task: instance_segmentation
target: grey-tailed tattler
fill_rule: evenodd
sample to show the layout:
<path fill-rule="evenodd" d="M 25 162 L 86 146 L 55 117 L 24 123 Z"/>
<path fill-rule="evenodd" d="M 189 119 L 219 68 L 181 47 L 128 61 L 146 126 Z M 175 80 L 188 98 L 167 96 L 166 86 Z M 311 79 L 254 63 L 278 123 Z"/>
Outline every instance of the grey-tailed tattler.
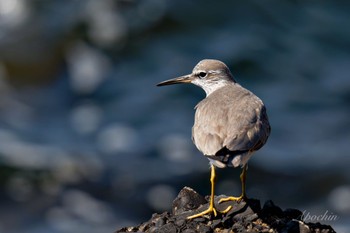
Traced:
<path fill-rule="evenodd" d="M 206 98 L 199 102 L 195 107 L 196 111 L 192 131 L 192 139 L 195 146 L 210 160 L 211 174 L 211 195 L 208 209 L 187 218 L 191 219 L 210 214 L 218 215 L 214 205 L 215 177 L 215 168 L 235 167 L 242 166 L 242 172 L 240 177 L 242 188 L 242 194 L 238 197 L 230 197 L 219 200 L 219 203 L 227 201 L 240 201 L 246 198 L 246 181 L 247 165 L 248 161 L 254 152 L 261 148 L 266 142 L 269 136 L 271 130 L 265 106 L 262 100 L 236 82 L 229 69 L 224 63 L 218 60 L 206 59 L 199 62 L 194 68 L 191 74 L 161 82 L 156 86 L 161 86 L 182 83 L 192 83 L 202 88 L 206 93 Z M 228 212 L 231 208 L 229 207 L 222 212 Z"/>

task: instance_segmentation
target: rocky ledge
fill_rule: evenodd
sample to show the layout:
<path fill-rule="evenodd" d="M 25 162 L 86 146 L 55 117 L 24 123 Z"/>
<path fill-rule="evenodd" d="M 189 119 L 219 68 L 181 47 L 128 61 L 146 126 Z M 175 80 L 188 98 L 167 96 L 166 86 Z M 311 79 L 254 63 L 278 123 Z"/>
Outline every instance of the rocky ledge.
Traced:
<path fill-rule="evenodd" d="M 271 201 L 267 201 L 262 208 L 259 200 L 253 199 L 249 199 L 245 201 L 238 202 L 232 202 L 218 203 L 218 200 L 224 197 L 223 195 L 215 197 L 215 203 L 216 209 L 220 211 L 225 210 L 230 204 L 234 207 L 226 214 L 222 214 L 218 213 L 217 217 L 212 216 L 196 218 L 188 221 L 187 217 L 200 212 L 208 208 L 208 201 L 191 188 L 185 187 L 180 192 L 173 202 L 172 213 L 166 212 L 159 214 L 154 214 L 150 220 L 135 227 L 126 227 L 116 231 L 117 233 L 132 232 L 167 233 L 175 233 L 179 232 L 188 233 L 226 233 L 247 232 L 292 233 L 296 232 L 303 233 L 330 233 L 335 232 L 331 226 L 318 223 L 307 223 L 302 220 L 302 212 L 296 209 L 289 209 L 283 210 Z"/>

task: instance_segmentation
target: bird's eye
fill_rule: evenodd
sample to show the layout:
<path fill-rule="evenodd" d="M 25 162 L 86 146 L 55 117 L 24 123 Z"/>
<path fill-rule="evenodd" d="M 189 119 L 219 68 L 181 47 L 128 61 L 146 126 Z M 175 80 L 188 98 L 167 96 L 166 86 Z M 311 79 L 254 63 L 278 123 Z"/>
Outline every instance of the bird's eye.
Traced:
<path fill-rule="evenodd" d="M 201 72 L 197 75 L 201 78 L 202 78 L 206 77 L 207 73 L 205 72 Z"/>

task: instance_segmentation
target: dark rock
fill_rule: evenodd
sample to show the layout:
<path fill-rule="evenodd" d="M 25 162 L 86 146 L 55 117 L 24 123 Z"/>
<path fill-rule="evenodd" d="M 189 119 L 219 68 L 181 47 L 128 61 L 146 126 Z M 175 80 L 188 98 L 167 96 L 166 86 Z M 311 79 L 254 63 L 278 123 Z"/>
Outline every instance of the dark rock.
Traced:
<path fill-rule="evenodd" d="M 154 233 L 159 232 L 159 228 L 157 227 L 152 227 L 149 229 L 149 233 Z"/>
<path fill-rule="evenodd" d="M 203 217 L 198 217 L 194 219 L 192 219 L 192 221 L 200 223 L 202 222 L 202 223 L 207 221 L 207 219 Z"/>
<path fill-rule="evenodd" d="M 185 233 L 196 233 L 196 231 L 192 229 L 185 229 L 185 230 L 181 232 Z"/>
<path fill-rule="evenodd" d="M 184 219 L 179 219 L 175 221 L 175 224 L 180 227 L 184 225 L 186 222 L 186 220 Z"/>
<path fill-rule="evenodd" d="M 250 222 L 254 221 L 254 220 L 258 219 L 258 214 L 256 213 L 252 213 L 251 215 L 246 217 L 245 220 L 245 221 Z"/>
<path fill-rule="evenodd" d="M 230 233 L 230 230 L 228 229 L 223 229 L 219 232 L 224 233 Z"/>
<path fill-rule="evenodd" d="M 296 232 L 303 233 L 335 233 L 331 226 L 325 225 L 318 223 L 306 223 L 302 221 L 302 212 L 295 209 L 289 209 L 283 210 L 271 201 L 267 201 L 261 209 L 260 200 L 248 199 L 244 200 L 238 203 L 233 201 L 218 203 L 220 199 L 227 196 L 216 196 L 214 203 L 217 210 L 217 216 L 211 215 L 190 220 L 186 217 L 200 212 L 208 208 L 208 201 L 197 193 L 192 188 L 184 187 L 173 202 L 172 213 L 166 212 L 159 214 L 153 214 L 151 220 L 134 227 L 125 227 L 117 231 L 118 233 L 131 232 L 164 233 L 221 233 L 242 232 L 246 233 L 250 232 L 255 233 L 259 232 L 278 233 L 292 233 Z M 221 212 L 227 209 L 228 207 L 232 208 L 225 214 Z"/>
<path fill-rule="evenodd" d="M 150 228 L 148 223 L 144 223 L 140 225 L 138 229 L 138 231 L 143 232 L 145 232 Z"/>
<path fill-rule="evenodd" d="M 264 204 L 262 211 L 263 213 L 264 214 L 268 216 L 276 216 L 281 217 L 283 216 L 283 212 L 281 208 L 277 206 L 270 200 L 268 201 Z"/>
<path fill-rule="evenodd" d="M 288 233 L 298 232 L 299 233 L 309 233 L 311 232 L 310 229 L 306 224 L 301 221 L 295 220 L 291 220 L 293 221 L 288 222 L 283 230 L 283 232 Z"/>
<path fill-rule="evenodd" d="M 244 205 L 243 208 L 239 208 L 238 210 L 233 212 L 230 214 L 234 220 L 235 221 L 240 221 L 244 222 L 245 218 L 246 219 L 255 213 L 246 202 L 242 202 L 241 204 Z"/>
<path fill-rule="evenodd" d="M 283 212 L 285 217 L 292 219 L 301 220 L 302 220 L 303 213 L 300 210 L 288 208 L 289 209 L 284 210 Z"/>
<path fill-rule="evenodd" d="M 311 232 L 324 233 L 331 233 L 335 232 L 332 227 L 328 225 L 324 225 L 318 222 L 316 223 L 308 223 L 306 224 L 310 227 L 311 231 Z"/>
<path fill-rule="evenodd" d="M 179 215 L 184 213 L 190 210 L 195 210 L 202 205 L 207 203 L 206 199 L 202 196 L 200 195 L 192 189 L 188 187 L 184 187 L 180 192 L 173 202 L 172 211 L 173 215 Z"/>
<path fill-rule="evenodd" d="M 156 232 L 159 233 L 157 232 L 162 233 L 176 233 L 177 231 L 177 229 L 175 225 L 171 223 L 168 223 L 164 225 L 158 229 L 159 230 L 154 232 Z"/>
<path fill-rule="evenodd" d="M 154 221 L 154 225 L 157 227 L 163 226 L 165 223 L 165 219 L 163 218 L 159 218 Z"/>
<path fill-rule="evenodd" d="M 198 231 L 201 233 L 212 233 L 213 231 L 211 227 L 209 226 L 204 225 L 200 225 L 198 228 Z"/>
<path fill-rule="evenodd" d="M 222 220 L 220 219 L 216 219 L 212 221 L 211 227 L 214 229 L 222 225 Z"/>

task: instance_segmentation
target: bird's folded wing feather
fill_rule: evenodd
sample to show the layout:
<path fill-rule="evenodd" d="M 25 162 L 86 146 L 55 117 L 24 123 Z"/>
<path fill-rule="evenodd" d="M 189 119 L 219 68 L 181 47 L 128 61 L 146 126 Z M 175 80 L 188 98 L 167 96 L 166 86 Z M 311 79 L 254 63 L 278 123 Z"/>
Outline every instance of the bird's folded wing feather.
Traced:
<path fill-rule="evenodd" d="M 206 155 L 214 155 L 220 150 L 225 147 L 232 152 L 237 151 L 251 151 L 259 149 L 265 143 L 270 132 L 265 108 L 260 99 L 250 92 L 246 90 L 237 94 L 234 92 L 226 92 L 226 94 L 212 93 L 212 95 L 216 94 L 219 96 L 211 96 L 211 99 L 207 98 L 200 102 L 196 107 L 195 123 L 192 130 L 192 134 L 193 140 L 199 150 Z"/>

